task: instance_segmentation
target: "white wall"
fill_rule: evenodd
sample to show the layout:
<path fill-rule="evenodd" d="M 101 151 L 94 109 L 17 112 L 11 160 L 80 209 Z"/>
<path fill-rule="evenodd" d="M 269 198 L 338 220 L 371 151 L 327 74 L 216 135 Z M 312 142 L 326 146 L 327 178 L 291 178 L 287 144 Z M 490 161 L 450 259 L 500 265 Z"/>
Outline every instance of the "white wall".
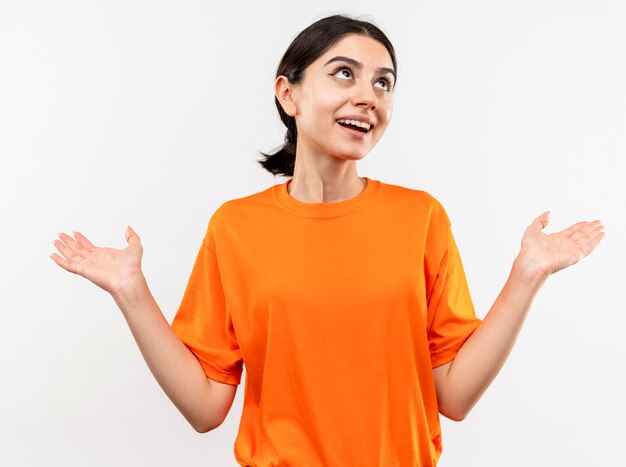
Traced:
<path fill-rule="evenodd" d="M 484 317 L 505 281 L 526 225 L 544 210 L 552 210 L 551 233 L 580 220 L 602 219 L 607 235 L 593 255 L 550 278 L 539 293 L 508 363 L 466 420 L 458 424 L 442 417 L 445 441 L 441 467 L 626 465 L 623 443 L 626 408 L 623 271 L 625 256 L 626 94 L 626 7 L 619 1 L 514 1 L 381 2 L 222 2 L 76 1 L 0 3 L 0 199 L 2 215 L 0 365 L 0 465 L 108 466 L 235 465 L 233 447 L 242 406 L 243 383 L 227 421 L 217 430 L 201 436 L 189 426 L 153 379 L 112 297 L 86 280 L 62 270 L 49 258 L 57 232 L 78 229 L 100 246 L 125 247 L 124 230 L 128 223 L 142 236 L 144 270 L 153 294 L 169 321 L 174 317 L 210 215 L 224 201 L 263 190 L 277 181 L 257 164 L 259 150 L 268 151 L 280 144 L 284 133 L 273 104 L 272 84 L 277 63 L 294 35 L 313 21 L 331 13 L 369 14 L 388 34 L 397 49 L 399 65 L 393 120 L 382 142 L 358 165 L 359 175 L 431 192 L 446 206 L 464 262 L 478 315 Z"/>

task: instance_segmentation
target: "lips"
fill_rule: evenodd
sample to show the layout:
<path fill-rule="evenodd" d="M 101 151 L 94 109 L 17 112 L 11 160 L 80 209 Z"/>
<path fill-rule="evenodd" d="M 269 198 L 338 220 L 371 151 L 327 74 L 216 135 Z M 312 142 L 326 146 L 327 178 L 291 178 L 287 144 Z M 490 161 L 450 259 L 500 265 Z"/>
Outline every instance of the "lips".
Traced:
<path fill-rule="evenodd" d="M 368 133 L 371 129 L 363 126 L 358 125 L 360 124 L 349 123 L 345 120 L 338 120 L 337 123 L 342 126 L 346 128 L 364 133 Z M 366 124 L 361 124 L 361 125 L 365 125 Z"/>
<path fill-rule="evenodd" d="M 363 115 L 354 114 L 350 115 L 347 115 L 343 116 L 336 120 L 355 120 L 360 122 L 369 124 L 371 128 L 372 126 L 373 128 L 376 124 L 376 123 L 373 119 L 366 115 Z"/>
<path fill-rule="evenodd" d="M 347 116 L 337 119 L 336 121 L 338 124 L 346 128 L 353 129 L 360 132 L 364 133 L 368 133 L 372 130 L 375 125 L 373 121 L 368 118 L 360 116 Z"/>
<path fill-rule="evenodd" d="M 371 130 L 366 132 L 361 129 L 351 125 L 347 125 L 337 122 L 339 126 L 343 128 L 351 138 L 359 140 L 363 140 L 368 137 Z"/>

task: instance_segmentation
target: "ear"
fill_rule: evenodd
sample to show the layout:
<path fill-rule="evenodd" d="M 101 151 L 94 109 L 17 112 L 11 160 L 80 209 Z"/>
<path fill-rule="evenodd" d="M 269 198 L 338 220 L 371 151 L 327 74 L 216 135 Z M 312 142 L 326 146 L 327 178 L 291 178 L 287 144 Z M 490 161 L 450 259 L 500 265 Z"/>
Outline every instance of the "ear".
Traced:
<path fill-rule="evenodd" d="M 286 114 L 293 117 L 297 114 L 297 107 L 294 98 L 294 92 L 295 86 L 288 81 L 287 77 L 280 75 L 275 79 L 275 95 Z"/>

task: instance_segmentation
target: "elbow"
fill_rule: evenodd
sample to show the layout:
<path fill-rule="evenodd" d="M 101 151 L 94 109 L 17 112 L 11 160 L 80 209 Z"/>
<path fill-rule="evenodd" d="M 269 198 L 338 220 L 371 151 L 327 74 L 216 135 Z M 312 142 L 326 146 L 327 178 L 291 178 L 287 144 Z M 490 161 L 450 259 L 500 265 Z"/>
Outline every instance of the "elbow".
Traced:
<path fill-rule="evenodd" d="M 208 432 L 212 430 L 213 429 L 207 426 L 208 425 L 201 426 L 197 425 L 193 425 L 194 430 L 199 433 L 203 434 Z"/>
<path fill-rule="evenodd" d="M 217 428 L 222 423 L 212 423 L 203 418 L 204 419 L 194 420 L 188 419 L 189 424 L 192 426 L 195 431 L 202 434 L 207 433 Z"/>
<path fill-rule="evenodd" d="M 477 399 L 467 399 L 457 394 L 448 394 L 446 398 L 442 397 L 441 400 L 438 400 L 439 410 L 440 413 L 447 418 L 453 421 L 460 422 L 466 419 L 466 418 L 476 404 Z"/>
<path fill-rule="evenodd" d="M 451 420 L 456 422 L 460 422 L 464 420 L 466 416 L 466 414 L 460 414 L 462 413 L 456 414 L 451 413 L 442 414 Z"/>
<path fill-rule="evenodd" d="M 195 431 L 202 434 L 207 433 L 218 427 L 216 426 L 212 426 L 208 424 L 201 424 L 195 423 L 197 424 L 191 424 Z"/>
<path fill-rule="evenodd" d="M 464 420 L 467 416 L 471 409 L 471 407 L 466 409 L 461 407 L 454 407 L 456 408 L 448 407 L 439 407 L 439 411 L 442 415 L 451 420 L 456 422 L 460 422 Z"/>

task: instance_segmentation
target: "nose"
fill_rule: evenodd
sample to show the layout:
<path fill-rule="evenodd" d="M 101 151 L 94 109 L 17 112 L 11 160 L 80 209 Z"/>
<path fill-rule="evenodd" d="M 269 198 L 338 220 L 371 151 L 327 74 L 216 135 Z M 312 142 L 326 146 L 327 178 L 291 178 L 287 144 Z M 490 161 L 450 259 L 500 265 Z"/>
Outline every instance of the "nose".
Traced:
<path fill-rule="evenodd" d="M 378 97 L 370 83 L 364 82 L 359 85 L 355 87 L 355 91 L 352 100 L 352 104 L 356 106 L 370 110 L 376 110 L 378 106 Z"/>

